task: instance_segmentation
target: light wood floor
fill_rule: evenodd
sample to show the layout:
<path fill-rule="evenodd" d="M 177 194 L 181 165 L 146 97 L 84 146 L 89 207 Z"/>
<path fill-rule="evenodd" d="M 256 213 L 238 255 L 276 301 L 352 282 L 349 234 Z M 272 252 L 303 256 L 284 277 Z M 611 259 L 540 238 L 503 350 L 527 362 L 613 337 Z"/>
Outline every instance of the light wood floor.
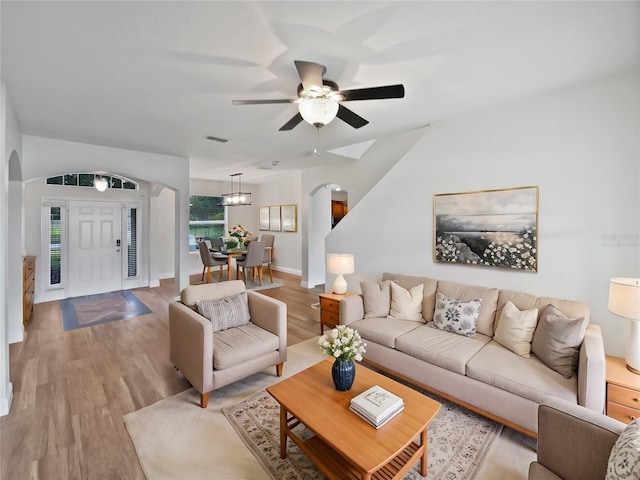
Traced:
<path fill-rule="evenodd" d="M 145 479 L 121 417 L 191 387 L 169 362 L 168 303 L 173 297 L 173 280 L 162 281 L 160 287 L 135 289 L 136 295 L 152 310 L 151 314 L 67 332 L 63 332 L 59 302 L 38 303 L 27 327 L 27 340 L 10 346 L 11 381 L 15 392 L 9 415 L 0 418 L 0 480 L 38 479 L 56 480 L 71 479 Z M 311 304 L 318 301 L 317 295 L 325 289 L 302 289 L 299 277 L 274 271 L 274 280 L 283 283 L 283 287 L 260 292 L 283 301 L 288 304 L 288 344 L 295 344 L 319 334 L 319 324 L 313 322 Z M 192 277 L 192 283 L 200 283 L 198 275 Z"/>

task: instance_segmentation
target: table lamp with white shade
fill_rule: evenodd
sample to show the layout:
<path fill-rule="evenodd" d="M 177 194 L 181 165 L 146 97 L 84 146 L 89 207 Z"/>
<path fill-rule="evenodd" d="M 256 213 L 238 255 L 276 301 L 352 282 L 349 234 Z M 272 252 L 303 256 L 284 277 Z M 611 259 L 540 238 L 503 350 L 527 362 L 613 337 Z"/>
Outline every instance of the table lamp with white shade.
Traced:
<path fill-rule="evenodd" d="M 355 269 L 354 260 L 354 254 L 327 254 L 327 268 L 330 273 L 337 274 L 337 276 L 332 286 L 332 292 L 338 294 L 344 294 L 347 290 L 347 282 L 342 275 L 354 273 Z"/>
<path fill-rule="evenodd" d="M 617 315 L 631 320 L 631 331 L 629 336 L 625 358 L 628 370 L 640 375 L 640 279 L 628 278 L 611 278 L 610 282 L 608 306 L 609 311 Z"/>

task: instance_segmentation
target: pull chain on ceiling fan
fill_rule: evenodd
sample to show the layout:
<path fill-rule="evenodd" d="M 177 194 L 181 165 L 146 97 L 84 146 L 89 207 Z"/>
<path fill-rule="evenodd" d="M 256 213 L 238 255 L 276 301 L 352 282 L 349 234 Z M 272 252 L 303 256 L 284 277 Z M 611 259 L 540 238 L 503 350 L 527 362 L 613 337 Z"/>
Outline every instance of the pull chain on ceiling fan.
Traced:
<path fill-rule="evenodd" d="M 299 112 L 278 130 L 283 131 L 291 130 L 304 120 L 319 129 L 337 117 L 357 129 L 363 127 L 369 122 L 341 104 L 341 102 L 364 100 L 374 100 L 404 97 L 404 86 L 400 84 L 349 90 L 340 90 L 336 82 L 322 78 L 326 72 L 326 67 L 317 63 L 295 60 L 295 65 L 301 80 L 297 90 L 297 98 L 264 100 L 232 100 L 233 105 L 245 105 L 291 103 L 297 103 Z"/>

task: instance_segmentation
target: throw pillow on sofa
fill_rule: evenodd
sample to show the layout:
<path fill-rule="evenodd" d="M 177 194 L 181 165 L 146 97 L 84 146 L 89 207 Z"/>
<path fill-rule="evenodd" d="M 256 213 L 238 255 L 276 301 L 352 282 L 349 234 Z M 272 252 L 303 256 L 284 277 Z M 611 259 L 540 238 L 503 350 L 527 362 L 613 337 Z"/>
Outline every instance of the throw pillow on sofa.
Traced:
<path fill-rule="evenodd" d="M 363 297 L 364 313 L 364 318 L 377 317 L 386 317 L 389 315 L 391 306 L 391 280 L 387 280 L 379 283 L 369 282 L 361 282 L 360 285 Z"/>
<path fill-rule="evenodd" d="M 215 300 L 197 300 L 196 305 L 199 313 L 211 321 L 214 332 L 245 325 L 250 323 L 250 316 L 248 306 L 248 301 L 246 292 Z"/>
<path fill-rule="evenodd" d="M 511 301 L 507 301 L 504 306 L 493 338 L 496 342 L 515 353 L 526 358 L 530 358 L 531 344 L 538 320 L 538 308 L 520 311 Z"/>
<path fill-rule="evenodd" d="M 531 352 L 535 355 L 545 364 L 566 378 L 571 378 L 577 367 L 580 347 L 584 338 L 588 321 L 585 317 L 577 318 L 570 318 L 550 304 L 543 309 L 533 337 Z"/>
<path fill-rule="evenodd" d="M 396 319 L 416 321 L 422 321 L 422 308 L 424 285 L 420 284 L 415 286 L 408 291 L 395 283 L 391 283 L 391 304 L 390 313 L 387 317 Z"/>
<path fill-rule="evenodd" d="M 610 454 L 607 466 L 607 471 L 606 480 L 635 479 L 640 478 L 640 419 L 636 419 L 626 427 L 622 434 L 618 437 Z"/>
<path fill-rule="evenodd" d="M 436 298 L 436 302 L 434 314 L 434 323 L 436 328 L 468 337 L 475 338 L 477 325 L 482 303 L 481 299 L 462 301 L 448 297 L 437 291 Z"/>

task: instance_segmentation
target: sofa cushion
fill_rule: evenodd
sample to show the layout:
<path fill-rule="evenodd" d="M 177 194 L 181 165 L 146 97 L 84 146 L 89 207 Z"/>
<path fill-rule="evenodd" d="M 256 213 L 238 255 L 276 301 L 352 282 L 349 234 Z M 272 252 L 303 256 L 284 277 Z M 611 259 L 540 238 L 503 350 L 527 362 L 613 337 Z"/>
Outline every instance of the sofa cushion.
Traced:
<path fill-rule="evenodd" d="M 468 362 L 466 368 L 467 376 L 533 401 L 540 404 L 547 395 L 564 399 L 577 405 L 577 376 L 567 379 L 548 368 L 544 363 L 534 356 L 527 359 L 517 355 L 492 340 Z"/>
<path fill-rule="evenodd" d="M 454 334 L 435 328 L 432 321 L 396 338 L 395 345 L 396 349 L 407 354 L 451 371 L 464 375 L 466 370 L 466 363 L 484 347 L 491 339 L 483 335 L 478 335 L 474 338 Z"/>
<path fill-rule="evenodd" d="M 379 283 L 369 282 L 361 282 L 360 285 L 363 298 L 364 314 L 364 318 L 377 317 L 385 317 L 389 314 L 391 306 L 391 281 L 386 280 Z"/>
<path fill-rule="evenodd" d="M 482 299 L 482 306 L 478 320 L 476 332 L 492 337 L 494 334 L 494 323 L 499 293 L 499 289 L 466 285 L 447 281 L 439 281 L 437 285 L 437 291 L 448 297 L 464 301 L 469 300 L 478 299 Z"/>
<path fill-rule="evenodd" d="M 610 453 L 607 468 L 606 480 L 640 479 L 640 419 L 636 419 L 628 425 L 616 441 Z"/>
<path fill-rule="evenodd" d="M 350 323 L 349 326 L 358 331 L 362 338 L 391 348 L 395 348 L 395 341 L 397 337 L 414 329 L 424 324 L 423 320 L 415 321 L 400 320 L 388 318 L 368 318 Z"/>
<path fill-rule="evenodd" d="M 501 316 L 494 336 L 494 340 L 503 346 L 515 353 L 526 358 L 530 358 L 531 343 L 538 319 L 538 308 L 521 311 L 510 301 L 505 304 L 501 312 Z"/>
<path fill-rule="evenodd" d="M 586 318 L 570 318 L 552 305 L 547 305 L 541 314 L 532 342 L 532 352 L 549 367 L 559 373 L 566 378 L 570 378 L 574 373 L 577 367 L 580 346 L 583 340 L 588 322 Z"/>
<path fill-rule="evenodd" d="M 417 285 L 422 284 L 424 289 L 423 291 L 422 316 L 426 323 L 433 320 L 433 315 L 435 303 L 435 297 L 438 281 L 430 278 L 394 273 L 384 272 L 382 279 L 385 280 L 391 280 L 395 282 L 399 285 L 408 290 Z"/>
<path fill-rule="evenodd" d="M 228 329 L 223 331 L 217 332 L 213 335 L 214 350 L 213 361 L 213 365 L 215 369 L 220 370 L 234 366 L 271 352 L 279 350 L 279 338 L 275 335 L 251 323 L 240 327 Z"/>
<path fill-rule="evenodd" d="M 390 283 L 391 291 L 391 305 L 389 317 L 394 319 L 416 321 L 422 321 L 422 305 L 424 288 L 422 284 L 417 285 L 408 290 L 394 283 Z"/>
<path fill-rule="evenodd" d="M 244 292 L 239 294 L 234 295 L 216 300 L 199 300 L 195 302 L 199 313 L 211 321 L 214 332 L 237 327 L 250 323 L 250 316 L 248 306 L 247 294 Z"/>
<path fill-rule="evenodd" d="M 448 297 L 438 292 L 436 296 L 436 303 L 433 322 L 438 329 L 472 338 L 476 336 L 476 329 L 479 315 L 482 303 L 481 299 L 462 301 Z"/>

